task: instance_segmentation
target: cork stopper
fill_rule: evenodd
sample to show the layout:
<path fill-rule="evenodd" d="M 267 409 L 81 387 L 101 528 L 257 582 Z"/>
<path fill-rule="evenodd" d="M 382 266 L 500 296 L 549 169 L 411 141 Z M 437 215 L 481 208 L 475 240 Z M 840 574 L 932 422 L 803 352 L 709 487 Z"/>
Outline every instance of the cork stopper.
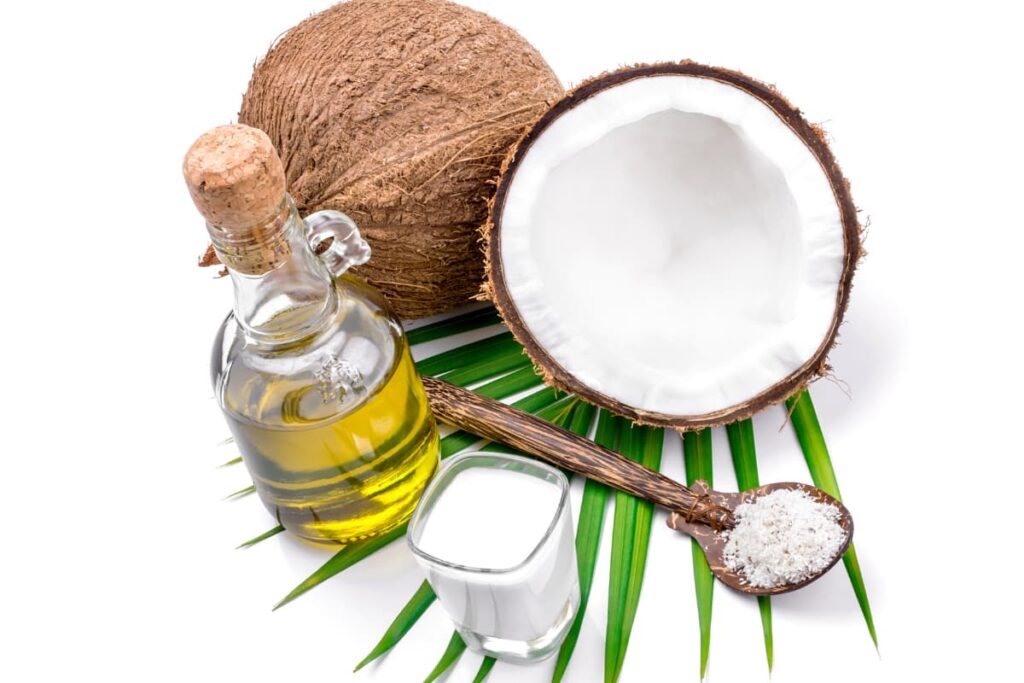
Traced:
<path fill-rule="evenodd" d="M 210 226 L 215 248 L 223 263 L 234 270 L 248 274 L 264 273 L 278 266 L 290 253 L 283 225 L 268 225 L 279 212 L 285 195 L 285 182 L 283 165 L 269 137 L 262 130 L 239 124 L 216 127 L 200 136 L 186 153 L 183 165 L 184 177 L 193 201 Z"/>
<path fill-rule="evenodd" d="M 208 222 L 216 226 L 229 229 L 247 228 L 267 220 L 274 214 L 285 193 L 285 181 L 282 163 L 268 136 L 262 130 L 238 124 L 217 127 L 205 133 L 196 140 L 186 154 L 183 165 L 184 176 L 195 205 Z"/>

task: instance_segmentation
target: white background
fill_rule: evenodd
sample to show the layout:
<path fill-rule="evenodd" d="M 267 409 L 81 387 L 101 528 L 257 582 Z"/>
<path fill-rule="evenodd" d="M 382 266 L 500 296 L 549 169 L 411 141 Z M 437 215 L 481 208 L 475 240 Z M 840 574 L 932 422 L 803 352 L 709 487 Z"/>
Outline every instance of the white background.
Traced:
<path fill-rule="evenodd" d="M 244 471 L 214 469 L 233 452 L 214 446 L 227 435 L 209 389 L 208 350 L 216 326 L 230 305 L 230 286 L 193 266 L 206 238 L 180 176 L 180 156 L 203 129 L 233 120 L 252 67 L 277 34 L 330 1 L 228 2 L 178 0 L 164 3 L 5 3 L 0 11 L 2 175 L 2 422 L 0 676 L 4 681 L 418 681 L 434 665 L 451 631 L 436 605 L 383 663 L 352 677 L 348 672 L 376 640 L 421 579 L 404 545 L 397 544 L 274 614 L 269 607 L 328 556 L 281 536 L 245 552 L 231 548 L 273 524 L 254 497 L 232 504 L 219 499 L 247 483 Z M 625 63 L 688 58 L 739 69 L 774 83 L 814 121 L 824 123 L 869 224 L 868 249 L 833 365 L 850 392 L 824 380 L 813 389 L 845 498 L 857 521 L 857 543 L 878 625 L 881 655 L 875 654 L 842 568 L 800 593 L 775 599 L 776 681 L 1011 680 L 1019 676 L 1019 506 L 1011 498 L 1022 474 L 1021 254 L 1024 248 L 1020 21 L 1002 4 L 631 2 L 519 2 L 470 2 L 522 31 L 567 85 Z M 688 542 L 665 529 L 656 518 L 645 588 L 621 681 L 698 680 L 698 638 Z M 715 595 L 710 677 L 717 682 L 767 679 L 756 604 L 719 587 Z M 808 477 L 780 408 L 756 419 L 762 481 Z M 607 536 L 590 607 L 568 681 L 600 681 L 607 588 Z M 548 681 L 550 662 L 531 669 L 497 666 L 490 681 Z M 716 484 L 734 486 L 723 437 L 716 433 Z M 468 653 L 448 680 L 470 681 L 480 658 Z M 683 476 L 675 440 L 664 455 L 666 474 Z"/>

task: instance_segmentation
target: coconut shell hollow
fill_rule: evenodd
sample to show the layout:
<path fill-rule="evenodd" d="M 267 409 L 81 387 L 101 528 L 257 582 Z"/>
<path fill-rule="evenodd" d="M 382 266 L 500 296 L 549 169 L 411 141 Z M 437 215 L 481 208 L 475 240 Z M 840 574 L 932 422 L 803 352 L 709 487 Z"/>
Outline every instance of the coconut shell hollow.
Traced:
<path fill-rule="evenodd" d="M 482 293 L 495 304 L 502 317 L 548 383 L 639 423 L 689 430 L 725 424 L 750 417 L 767 406 L 785 400 L 828 371 L 827 356 L 836 341 L 839 328 L 848 305 L 853 276 L 862 253 L 861 230 L 850 189 L 820 129 L 808 123 L 801 113 L 772 87 L 738 72 L 689 62 L 634 66 L 602 75 L 581 84 L 556 103 L 526 132 L 504 160 L 488 223 L 483 230 L 488 276 Z M 760 103 L 776 117 L 782 131 L 788 130 L 812 157 L 813 172 L 822 175 L 835 218 L 832 234 L 832 286 L 829 292 L 828 319 L 818 326 L 812 343 L 804 338 L 805 352 L 770 382 L 730 399 L 702 401 L 700 410 L 660 410 L 637 400 L 626 400 L 590 375 L 585 380 L 566 367 L 575 364 L 575 358 L 561 346 L 573 347 L 572 330 L 561 330 L 567 341 L 561 345 L 542 342 L 544 315 L 536 313 L 537 301 L 525 301 L 510 281 L 522 280 L 523 264 L 512 260 L 504 241 L 511 239 L 519 244 L 523 234 L 506 235 L 509 205 L 516 202 L 513 212 L 521 216 L 522 186 L 536 186 L 536 177 L 516 183 L 524 169 L 532 152 L 550 143 L 540 141 L 572 126 L 565 122 L 582 104 L 631 82 L 673 75 L 704 80 L 736 90 Z M 537 289 L 559 289 L 556 283 L 545 282 Z M 663 315 L 673 316 L 672 310 L 662 310 Z M 615 272 L 607 272 L 607 278 L 616 278 Z M 549 153 L 542 149 L 534 158 Z"/>
<path fill-rule="evenodd" d="M 288 190 L 302 214 L 330 208 L 351 215 L 374 251 L 371 261 L 354 270 L 381 290 L 399 316 L 409 319 L 441 313 L 473 300 L 483 279 L 483 259 L 478 238 L 502 159 L 527 127 L 564 91 L 542 56 L 514 30 L 484 14 L 444 0 L 352 0 L 334 6 L 303 21 L 280 38 L 256 67 L 239 112 L 239 122 L 265 130 L 282 158 Z"/>

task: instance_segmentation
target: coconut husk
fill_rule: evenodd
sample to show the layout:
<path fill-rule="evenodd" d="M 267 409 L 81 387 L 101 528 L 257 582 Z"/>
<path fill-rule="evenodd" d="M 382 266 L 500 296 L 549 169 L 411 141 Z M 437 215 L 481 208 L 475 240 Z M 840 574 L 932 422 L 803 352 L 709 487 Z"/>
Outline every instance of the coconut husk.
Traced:
<path fill-rule="evenodd" d="M 354 219 L 374 251 L 370 261 L 355 271 L 381 290 L 401 317 L 415 318 L 443 312 L 472 300 L 483 280 L 483 259 L 477 240 L 503 157 L 527 127 L 564 91 L 541 55 L 515 31 L 484 14 L 444 0 L 351 0 L 316 14 L 287 32 L 257 65 L 242 103 L 239 121 L 266 131 L 284 162 L 288 190 L 303 214 L 325 209 L 342 210 Z"/>

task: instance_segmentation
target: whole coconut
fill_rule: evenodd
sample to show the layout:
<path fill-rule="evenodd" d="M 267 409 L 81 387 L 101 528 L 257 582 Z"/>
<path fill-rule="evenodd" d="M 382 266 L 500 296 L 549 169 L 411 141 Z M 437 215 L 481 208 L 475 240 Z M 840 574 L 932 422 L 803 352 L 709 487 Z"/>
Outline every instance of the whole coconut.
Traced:
<path fill-rule="evenodd" d="M 478 243 L 478 229 L 487 219 L 488 205 L 503 157 L 524 131 L 564 90 L 540 54 L 515 31 L 484 14 L 444 0 L 350 0 L 309 18 L 288 32 L 257 65 L 242 103 L 239 121 L 266 131 L 277 148 L 285 166 L 288 189 L 302 213 L 334 208 L 352 216 L 373 248 L 373 257 L 356 271 L 384 292 L 399 315 L 410 319 L 443 312 L 471 300 L 480 291 L 484 263 Z"/>

